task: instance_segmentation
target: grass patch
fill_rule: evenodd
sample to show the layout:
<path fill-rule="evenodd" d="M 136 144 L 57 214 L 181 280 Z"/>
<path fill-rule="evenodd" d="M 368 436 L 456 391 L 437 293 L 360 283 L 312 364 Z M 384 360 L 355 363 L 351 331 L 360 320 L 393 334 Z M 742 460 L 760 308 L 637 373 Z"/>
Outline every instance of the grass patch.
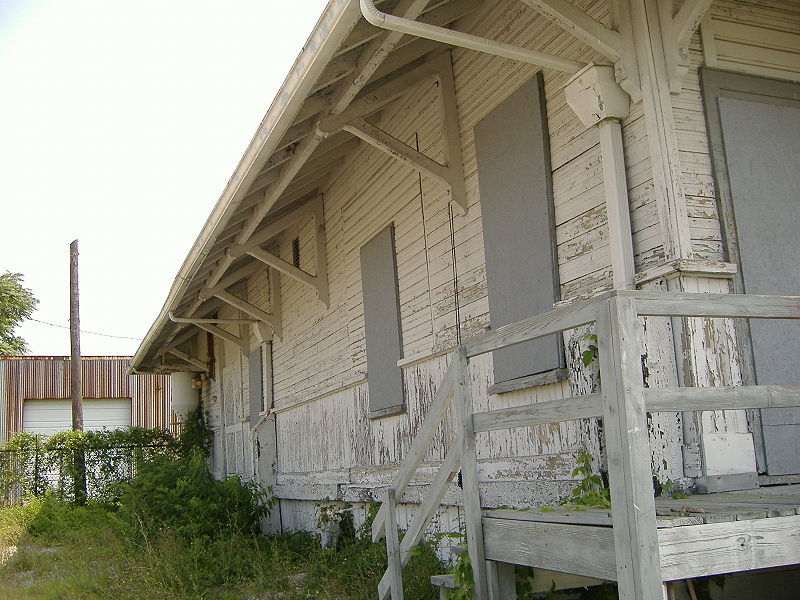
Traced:
<path fill-rule="evenodd" d="M 248 531 L 228 531 L 225 535 L 192 537 L 172 527 L 148 528 L 128 520 L 113 506 L 94 504 L 76 506 L 51 499 L 33 501 L 25 507 L 0 508 L 0 538 L 5 546 L 16 545 L 19 549 L 0 569 L 0 589 L 7 600 L 211 600 L 296 600 L 323 599 L 366 600 L 375 598 L 377 585 L 386 567 L 385 546 L 354 537 L 344 537 L 336 548 L 323 549 L 315 536 L 300 533 L 267 537 Z M 428 579 L 431 574 L 446 572 L 430 547 L 422 546 L 405 570 L 406 597 L 435 600 L 436 594 Z"/>

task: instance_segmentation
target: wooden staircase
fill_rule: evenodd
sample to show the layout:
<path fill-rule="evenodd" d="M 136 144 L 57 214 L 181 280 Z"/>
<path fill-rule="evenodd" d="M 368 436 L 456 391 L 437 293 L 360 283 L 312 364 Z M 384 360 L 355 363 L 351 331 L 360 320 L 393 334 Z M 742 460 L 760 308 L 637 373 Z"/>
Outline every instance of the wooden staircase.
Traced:
<path fill-rule="evenodd" d="M 682 569 L 696 576 L 736 571 L 720 549 L 708 546 L 704 561 L 697 557 L 705 551 L 696 543 L 711 532 L 703 529 L 720 524 L 689 521 L 672 528 L 679 533 L 661 533 L 652 487 L 647 412 L 800 407 L 800 385 L 776 385 L 698 388 L 683 387 L 650 389 L 644 387 L 635 321 L 641 316 L 800 319 L 800 297 L 790 297 L 615 291 L 595 299 L 581 301 L 470 339 L 452 353 L 449 366 L 430 409 L 385 496 L 372 528 L 374 542 L 385 538 L 390 562 L 378 588 L 380 600 L 403 598 L 402 569 L 410 557 L 410 549 L 420 542 L 456 473 L 461 469 L 467 545 L 473 570 L 475 600 L 512 598 L 514 564 L 618 582 L 621 600 L 663 600 L 666 596 L 665 581 L 681 579 Z M 475 446 L 475 433 L 594 417 L 603 417 L 612 509 L 580 518 L 534 512 L 532 516 L 485 514 L 481 505 Z M 469 360 L 477 355 L 595 322 L 602 389 L 592 394 L 473 414 L 469 382 Z M 800 563 L 800 515 L 784 514 L 778 527 L 763 527 L 744 521 L 734 521 L 724 533 L 756 532 L 759 541 L 730 550 L 751 569 Z M 459 429 L 402 540 L 398 541 L 396 507 L 420 464 L 452 401 Z M 781 552 L 769 551 L 773 543 L 782 546 Z M 671 562 L 662 561 L 662 550 Z"/>

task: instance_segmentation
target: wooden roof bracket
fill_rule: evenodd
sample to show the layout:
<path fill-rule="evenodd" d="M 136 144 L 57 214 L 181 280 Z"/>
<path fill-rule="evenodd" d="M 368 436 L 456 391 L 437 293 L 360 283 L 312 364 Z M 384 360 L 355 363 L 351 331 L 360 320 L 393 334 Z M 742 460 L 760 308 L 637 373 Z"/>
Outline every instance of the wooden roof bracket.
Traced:
<path fill-rule="evenodd" d="M 463 214 L 467 214 L 467 201 L 459 123 L 453 74 L 450 53 L 446 51 L 439 60 L 435 59 L 441 122 L 444 136 L 444 164 L 434 160 L 359 116 L 341 124 L 341 129 L 355 136 L 409 167 L 447 186 L 452 201 L 460 208 Z"/>
<path fill-rule="evenodd" d="M 309 273 L 284 260 L 272 252 L 260 247 L 259 242 L 263 243 L 263 237 L 257 233 L 252 236 L 251 241 L 245 245 L 235 246 L 231 251 L 231 255 L 235 258 L 246 254 L 265 264 L 270 267 L 270 282 L 279 281 L 276 273 L 280 272 L 315 289 L 319 298 L 328 308 L 329 304 L 329 292 L 328 281 L 323 198 L 321 194 L 315 200 L 308 204 L 308 208 L 313 220 L 314 228 L 315 266 L 315 274 Z M 239 304 L 233 304 L 229 295 L 224 292 L 220 295 L 219 286 L 210 291 L 213 295 L 270 324 L 275 326 L 274 315 L 267 315 L 262 310 L 260 316 L 251 309 L 256 308 L 237 299 Z M 276 299 L 280 297 L 279 288 L 271 288 L 271 297 L 273 304 L 273 313 Z M 281 224 L 284 229 L 298 221 L 298 215 L 291 220 Z M 272 237 L 280 232 L 274 227 L 270 232 Z M 280 333 L 276 332 L 276 336 L 280 337 Z M 262 318 L 266 315 L 269 319 Z"/>
<path fill-rule="evenodd" d="M 183 318 L 175 316 L 171 311 L 169 315 L 170 320 L 179 323 L 189 323 L 212 334 L 213 335 L 237 345 L 247 352 L 249 344 L 243 337 L 238 337 L 218 326 L 218 324 L 249 324 L 257 321 L 256 319 L 214 318 Z M 167 352 L 174 353 L 173 349 L 169 349 Z"/>
<path fill-rule="evenodd" d="M 207 363 L 206 363 L 195 357 L 189 354 L 173 348 L 166 351 L 173 355 L 196 367 L 198 369 L 203 372 L 207 372 L 209 371 Z"/>
<path fill-rule="evenodd" d="M 689 46 L 691 38 L 710 8 L 713 0 L 685 0 L 679 10 L 673 14 L 674 10 L 674 0 L 671 2 L 658 2 L 659 15 L 671 93 L 676 94 L 681 93 L 682 83 L 690 67 Z"/>

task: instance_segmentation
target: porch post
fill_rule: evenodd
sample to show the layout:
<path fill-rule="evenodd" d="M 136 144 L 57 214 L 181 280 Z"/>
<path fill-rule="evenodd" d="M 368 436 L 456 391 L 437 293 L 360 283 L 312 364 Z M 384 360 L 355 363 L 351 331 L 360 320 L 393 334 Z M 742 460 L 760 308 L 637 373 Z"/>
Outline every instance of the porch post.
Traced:
<path fill-rule="evenodd" d="M 620 600 L 663 600 L 663 587 L 661 577 L 655 506 L 651 476 L 651 460 L 641 367 L 639 345 L 636 335 L 636 315 L 633 299 L 622 296 L 614 296 L 602 303 L 598 312 L 597 327 L 604 419 L 611 498 L 617 576 Z"/>

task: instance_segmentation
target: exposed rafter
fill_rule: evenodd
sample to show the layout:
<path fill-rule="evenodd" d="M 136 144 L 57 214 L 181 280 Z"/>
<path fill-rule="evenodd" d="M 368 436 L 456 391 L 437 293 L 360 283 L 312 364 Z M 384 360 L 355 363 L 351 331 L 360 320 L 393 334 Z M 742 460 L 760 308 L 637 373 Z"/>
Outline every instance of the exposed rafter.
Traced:
<path fill-rule="evenodd" d="M 241 299 L 226 291 L 218 290 L 213 293 L 215 297 L 251 316 L 260 321 L 272 326 L 274 321 L 272 315 L 248 302 Z"/>

